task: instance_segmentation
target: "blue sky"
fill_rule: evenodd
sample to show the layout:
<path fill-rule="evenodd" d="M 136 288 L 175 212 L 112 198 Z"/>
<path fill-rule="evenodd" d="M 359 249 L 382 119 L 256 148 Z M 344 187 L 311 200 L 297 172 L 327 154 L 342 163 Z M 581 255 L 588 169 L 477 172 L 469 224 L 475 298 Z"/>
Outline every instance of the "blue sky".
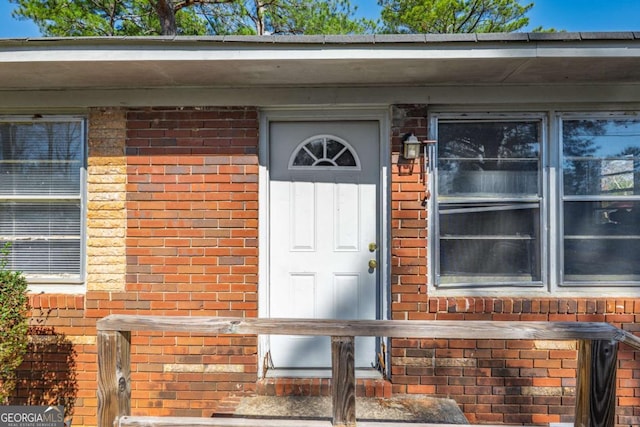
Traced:
<path fill-rule="evenodd" d="M 530 24 L 527 30 L 540 26 L 557 30 L 576 31 L 640 31 L 640 0 L 531 0 L 535 5 L 529 14 Z M 7 0 L 0 0 L 0 38 L 7 37 L 30 37 L 39 36 L 39 31 L 35 25 L 29 21 L 19 21 L 11 17 L 12 4 Z M 378 15 L 377 0 L 351 0 L 354 4 L 358 5 L 358 10 L 361 15 L 374 18 Z"/>

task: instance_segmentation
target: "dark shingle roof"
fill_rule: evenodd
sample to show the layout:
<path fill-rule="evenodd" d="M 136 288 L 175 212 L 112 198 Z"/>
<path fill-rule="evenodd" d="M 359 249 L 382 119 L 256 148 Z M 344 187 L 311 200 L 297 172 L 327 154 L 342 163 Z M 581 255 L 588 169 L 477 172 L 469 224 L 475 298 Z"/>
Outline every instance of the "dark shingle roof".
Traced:
<path fill-rule="evenodd" d="M 531 33 L 500 33 L 444 34 L 386 34 L 364 35 L 276 35 L 254 36 L 164 36 L 136 37 L 117 36 L 111 37 L 48 37 L 8 38 L 0 39 L 0 43 L 15 42 L 59 42 L 80 41 L 95 42 L 99 41 L 112 42 L 200 42 L 229 43 L 302 44 L 356 44 L 360 45 L 373 44 L 394 44 L 398 43 L 407 44 L 449 43 L 464 42 L 468 43 L 483 42 L 525 42 L 600 41 L 625 41 L 640 40 L 640 32 L 563 32 L 547 33 L 543 32 Z"/>

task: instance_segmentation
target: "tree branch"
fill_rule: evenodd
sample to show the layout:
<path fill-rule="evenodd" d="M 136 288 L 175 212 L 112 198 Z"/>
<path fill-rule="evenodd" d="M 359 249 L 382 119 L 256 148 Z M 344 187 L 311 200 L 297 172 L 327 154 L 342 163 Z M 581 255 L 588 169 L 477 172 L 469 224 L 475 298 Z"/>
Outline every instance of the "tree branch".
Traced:
<path fill-rule="evenodd" d="M 474 0 L 472 5 L 465 18 L 460 23 L 457 27 L 455 33 L 460 32 L 471 19 L 474 15 L 477 18 L 474 24 L 470 27 L 471 31 L 464 31 L 467 32 L 472 32 L 477 26 L 482 16 L 486 10 L 484 9 L 480 12 L 478 12 L 479 4 L 484 2 L 482 0 Z"/>
<path fill-rule="evenodd" d="M 208 0 L 184 0 L 176 3 L 173 7 L 174 11 L 177 12 L 182 9 L 195 5 L 216 4 L 222 4 L 231 3 L 235 0 L 212 0 L 214 1 Z"/>

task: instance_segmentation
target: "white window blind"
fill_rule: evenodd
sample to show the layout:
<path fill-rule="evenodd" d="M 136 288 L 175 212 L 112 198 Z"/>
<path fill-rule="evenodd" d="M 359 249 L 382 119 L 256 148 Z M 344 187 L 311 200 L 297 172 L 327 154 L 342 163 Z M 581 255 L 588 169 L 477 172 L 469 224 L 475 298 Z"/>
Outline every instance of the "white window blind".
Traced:
<path fill-rule="evenodd" d="M 82 180 L 85 161 L 85 137 L 83 120 L 76 118 L 50 117 L 30 120 L 0 119 L 0 246 L 8 242 L 10 246 L 8 268 L 22 271 L 32 283 L 52 281 L 76 282 L 81 279 L 83 272 Z"/>

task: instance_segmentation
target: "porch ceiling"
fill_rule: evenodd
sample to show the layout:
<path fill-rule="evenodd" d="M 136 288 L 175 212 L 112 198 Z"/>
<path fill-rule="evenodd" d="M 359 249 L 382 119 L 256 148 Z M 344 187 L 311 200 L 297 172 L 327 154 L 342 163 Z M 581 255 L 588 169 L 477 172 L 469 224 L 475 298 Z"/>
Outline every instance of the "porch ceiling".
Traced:
<path fill-rule="evenodd" d="M 518 34 L 431 36 L 301 36 L 165 38 L 0 39 L 0 90 L 35 89 L 194 87 L 247 87 L 398 86 L 464 85 L 485 84 L 640 83 L 640 42 L 635 33 L 610 33 L 598 34 L 569 33 L 552 35 Z"/>

